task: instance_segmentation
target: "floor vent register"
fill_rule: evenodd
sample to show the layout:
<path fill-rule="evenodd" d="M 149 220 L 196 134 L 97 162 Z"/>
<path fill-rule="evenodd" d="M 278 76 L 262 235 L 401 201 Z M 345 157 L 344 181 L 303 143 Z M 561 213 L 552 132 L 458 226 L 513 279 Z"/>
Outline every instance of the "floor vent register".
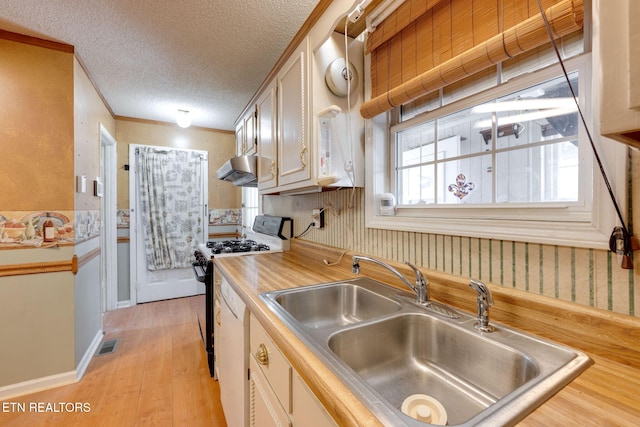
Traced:
<path fill-rule="evenodd" d="M 112 340 L 104 341 L 95 356 L 99 356 L 113 353 L 117 346 L 118 342 L 117 338 Z"/>

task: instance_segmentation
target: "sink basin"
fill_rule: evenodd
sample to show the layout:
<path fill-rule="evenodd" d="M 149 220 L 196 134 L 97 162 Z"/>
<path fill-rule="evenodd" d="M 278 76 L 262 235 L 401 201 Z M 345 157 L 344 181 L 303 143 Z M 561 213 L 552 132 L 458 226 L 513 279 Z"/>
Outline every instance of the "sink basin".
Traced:
<path fill-rule="evenodd" d="M 407 314 L 372 324 L 339 332 L 330 337 L 327 345 L 336 355 L 394 406 L 400 407 L 406 397 L 412 394 L 427 394 L 437 399 L 446 408 L 457 408 L 449 412 L 449 424 L 458 424 L 470 418 L 538 375 L 540 371 L 536 363 L 525 354 L 505 345 L 484 338 L 431 316 L 420 314 Z"/>
<path fill-rule="evenodd" d="M 401 307 L 399 303 L 365 288 L 352 283 L 337 283 L 328 285 L 313 286 L 282 293 L 275 297 L 275 301 L 299 323 L 309 328 L 328 328 L 347 325 L 398 311 Z"/>
<path fill-rule="evenodd" d="M 413 295 L 368 278 L 359 279 L 264 293 L 259 296 L 267 305 L 385 425 L 425 426 L 429 425 L 403 414 L 400 408 L 407 397 L 425 394 L 439 402 L 448 413 L 448 425 L 477 426 L 514 425 L 586 369 L 592 362 L 584 353 L 493 322 L 495 332 L 485 333 L 474 329 L 475 316 L 438 303 L 426 307 L 415 303 Z"/>

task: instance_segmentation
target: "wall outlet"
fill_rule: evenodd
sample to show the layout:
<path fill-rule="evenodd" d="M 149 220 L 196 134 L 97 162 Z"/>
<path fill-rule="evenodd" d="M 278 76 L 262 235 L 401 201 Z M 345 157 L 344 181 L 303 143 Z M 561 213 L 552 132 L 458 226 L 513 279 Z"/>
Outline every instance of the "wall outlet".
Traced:
<path fill-rule="evenodd" d="M 314 209 L 312 210 L 312 214 L 313 226 L 316 228 L 324 228 L 324 209 Z"/>

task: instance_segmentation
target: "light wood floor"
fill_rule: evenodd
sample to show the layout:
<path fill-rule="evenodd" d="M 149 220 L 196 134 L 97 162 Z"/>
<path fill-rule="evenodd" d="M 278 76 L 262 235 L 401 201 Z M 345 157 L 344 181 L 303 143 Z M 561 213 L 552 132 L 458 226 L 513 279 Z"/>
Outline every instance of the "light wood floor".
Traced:
<path fill-rule="evenodd" d="M 197 315 L 204 312 L 204 296 L 193 297 L 143 304 L 106 313 L 104 321 L 105 340 L 117 338 L 119 342 L 115 353 L 94 357 L 81 381 L 77 383 L 4 401 L 25 402 L 26 413 L 0 411 L 0 426 L 11 426 L 110 426 L 226 426 L 221 404 L 218 383 L 210 377 L 197 323 Z M 62 413 L 29 413 L 30 402 L 38 404 L 75 403 L 89 403 L 90 412 Z"/>

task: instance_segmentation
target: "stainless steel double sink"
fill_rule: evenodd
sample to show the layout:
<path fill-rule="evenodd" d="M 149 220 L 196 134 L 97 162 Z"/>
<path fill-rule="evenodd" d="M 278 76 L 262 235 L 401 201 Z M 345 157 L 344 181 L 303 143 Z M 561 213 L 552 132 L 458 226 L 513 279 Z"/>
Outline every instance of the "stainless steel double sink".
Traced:
<path fill-rule="evenodd" d="M 476 317 L 434 301 L 427 307 L 415 303 L 411 294 L 368 278 L 350 280 L 263 293 L 258 295 L 276 315 L 351 389 L 386 426 L 423 426 L 428 425 L 404 414 L 400 409 L 404 399 L 415 394 L 426 394 L 438 400 L 447 409 L 448 425 L 477 426 L 513 425 L 576 377 L 592 363 L 589 357 L 578 351 L 496 323 L 494 332 L 485 333 L 473 328 Z"/>

